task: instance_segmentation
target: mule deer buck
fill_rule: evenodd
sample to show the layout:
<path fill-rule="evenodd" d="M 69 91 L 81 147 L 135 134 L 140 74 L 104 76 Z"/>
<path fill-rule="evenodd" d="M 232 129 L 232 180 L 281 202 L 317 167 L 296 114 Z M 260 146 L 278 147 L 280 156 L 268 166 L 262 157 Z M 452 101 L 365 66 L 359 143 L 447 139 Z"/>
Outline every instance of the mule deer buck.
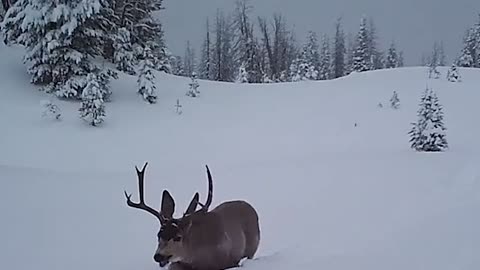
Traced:
<path fill-rule="evenodd" d="M 146 211 L 156 217 L 160 223 L 160 229 L 157 235 L 158 245 L 153 258 L 163 269 L 170 262 L 169 269 L 220 270 L 237 267 L 240 261 L 245 258 L 252 259 L 257 250 L 260 239 L 260 232 L 257 211 L 248 203 L 242 200 L 226 201 L 209 211 L 213 196 L 213 180 L 208 166 L 206 166 L 208 181 L 208 194 L 205 204 L 199 203 L 199 192 L 195 193 L 189 205 L 181 218 L 174 218 L 175 203 L 173 198 L 167 190 L 163 190 L 160 212 L 146 205 L 144 199 L 144 175 L 147 161 L 141 171 L 135 166 L 138 178 L 139 198 L 139 203 L 131 202 L 131 196 L 125 191 L 128 206 Z M 197 210 L 197 206 L 201 207 Z"/>

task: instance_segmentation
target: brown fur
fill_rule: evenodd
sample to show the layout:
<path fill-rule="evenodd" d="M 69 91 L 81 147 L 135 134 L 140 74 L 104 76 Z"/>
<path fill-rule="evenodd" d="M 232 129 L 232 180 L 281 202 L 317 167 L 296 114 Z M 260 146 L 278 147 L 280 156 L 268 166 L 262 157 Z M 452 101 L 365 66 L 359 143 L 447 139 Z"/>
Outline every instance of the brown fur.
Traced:
<path fill-rule="evenodd" d="M 128 206 L 146 211 L 157 217 L 161 225 L 158 235 L 158 246 L 153 259 L 163 266 L 170 262 L 169 270 L 222 270 L 238 266 L 239 262 L 245 258 L 252 259 L 257 251 L 260 239 L 259 217 L 256 211 L 248 202 L 241 200 L 236 200 L 224 202 L 210 211 L 208 209 L 212 201 L 213 193 L 213 182 L 210 172 L 207 166 L 208 182 L 208 195 L 205 206 L 198 201 L 199 193 L 195 194 L 182 218 L 176 219 L 172 217 L 175 210 L 175 201 L 167 190 L 163 191 L 160 213 L 144 204 L 143 189 L 143 180 L 146 163 L 141 171 L 136 168 L 138 176 L 140 203 L 133 203 L 130 199 L 131 195 L 125 194 Z M 197 205 L 202 205 L 201 209 L 196 210 Z"/>
<path fill-rule="evenodd" d="M 256 252 L 260 241 L 260 234 L 258 216 L 255 210 L 251 205 L 244 201 L 231 201 L 223 203 L 209 212 L 192 216 L 190 222 L 191 224 L 189 228 L 184 234 L 182 250 L 178 250 L 178 254 L 162 254 L 162 255 L 183 257 L 181 261 L 198 270 L 217 270 L 235 267 L 244 258 L 252 259 Z"/>

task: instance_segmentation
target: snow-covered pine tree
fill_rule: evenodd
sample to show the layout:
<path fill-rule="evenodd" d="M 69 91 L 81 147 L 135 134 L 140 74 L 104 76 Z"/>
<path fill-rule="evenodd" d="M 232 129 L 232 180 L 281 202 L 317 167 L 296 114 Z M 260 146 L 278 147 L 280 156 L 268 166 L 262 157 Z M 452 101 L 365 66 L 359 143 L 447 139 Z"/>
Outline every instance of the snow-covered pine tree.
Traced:
<path fill-rule="evenodd" d="M 444 125 L 442 107 L 439 103 L 438 98 L 433 90 L 427 87 L 422 96 L 418 112 L 418 118 L 416 123 L 412 123 L 412 129 L 409 131 L 411 148 L 415 149 L 417 151 L 433 152 L 442 151 L 448 148 L 448 143 L 446 139 L 446 129 Z"/>
<path fill-rule="evenodd" d="M 320 80 L 327 80 L 331 78 L 331 58 L 329 42 L 328 36 L 324 35 L 323 38 L 321 53 L 320 58 L 320 62 L 318 78 Z"/>
<path fill-rule="evenodd" d="M 335 27 L 335 35 L 333 47 L 332 72 L 333 78 L 337 78 L 341 77 L 345 75 L 345 52 L 346 54 L 345 36 L 342 27 L 341 18 L 338 18 Z"/>
<path fill-rule="evenodd" d="M 291 64 L 290 69 L 291 75 L 290 73 L 291 81 L 294 81 L 292 82 L 307 80 L 314 80 L 316 79 L 318 75 L 318 71 L 311 65 L 308 59 L 308 53 L 306 49 L 304 48 L 297 59 Z"/>
<path fill-rule="evenodd" d="M 6 7 L 4 5 L 0 5 L 0 21 L 3 21 L 4 16 L 6 11 Z M 4 3 L 7 1 L 3 0 L 2 3 Z"/>
<path fill-rule="evenodd" d="M 305 73 L 302 69 L 300 65 L 301 65 L 300 59 L 295 59 L 290 66 L 289 71 L 290 69 L 290 73 L 289 75 L 290 81 L 295 82 L 300 81 L 304 79 L 304 76 L 301 76 Z"/>
<path fill-rule="evenodd" d="M 345 58 L 346 56 L 345 71 L 345 75 L 348 75 L 353 71 L 354 55 L 356 44 L 357 43 L 356 40 L 351 33 L 348 33 L 347 36 L 347 42 L 346 53 Z"/>
<path fill-rule="evenodd" d="M 309 31 L 307 37 L 307 41 L 303 49 L 304 54 L 302 54 L 305 58 L 304 60 L 308 66 L 308 71 L 306 77 L 310 80 L 317 80 L 320 63 L 319 45 L 318 44 L 317 34 L 313 31 Z"/>
<path fill-rule="evenodd" d="M 150 48 L 145 46 L 144 50 L 143 57 L 140 61 L 137 81 L 138 85 L 138 94 L 140 94 L 144 100 L 151 104 L 156 103 L 157 99 L 155 80 L 153 59 L 154 57 Z"/>
<path fill-rule="evenodd" d="M 200 85 L 199 84 L 197 80 L 198 76 L 196 73 L 197 72 L 193 72 L 191 76 L 190 75 L 191 81 L 189 84 L 189 89 L 186 94 L 187 96 L 194 97 L 198 97 L 200 93 L 200 92 L 198 89 Z"/>
<path fill-rule="evenodd" d="M 249 83 L 262 83 L 263 74 L 261 62 L 261 58 L 257 40 L 253 38 L 253 33 L 251 38 L 247 41 L 246 48 L 246 59 L 243 65 L 247 74 L 247 78 Z M 251 31 L 253 31 L 253 27 L 252 29 Z"/>
<path fill-rule="evenodd" d="M 79 110 L 81 118 L 93 126 L 97 126 L 104 122 L 104 119 L 106 115 L 104 101 L 100 81 L 96 73 L 89 73 L 86 80 L 87 82 L 85 89 L 82 92 L 82 101 L 81 106 Z"/>
<path fill-rule="evenodd" d="M 179 76 L 187 76 L 184 69 L 183 62 L 181 56 L 172 55 L 170 60 L 171 66 L 171 74 Z"/>
<path fill-rule="evenodd" d="M 396 50 L 395 44 L 392 40 L 392 42 L 388 51 L 387 57 L 386 66 L 387 69 L 391 68 L 395 68 L 398 67 L 398 56 Z"/>
<path fill-rule="evenodd" d="M 40 103 L 40 104 L 42 108 L 42 117 L 49 117 L 57 119 L 55 120 L 60 120 L 61 118 L 61 111 L 60 109 L 53 101 L 49 100 L 42 100 Z"/>
<path fill-rule="evenodd" d="M 393 91 L 393 94 L 390 100 L 390 104 L 391 108 L 396 109 L 398 109 L 400 106 L 400 101 L 398 97 L 398 95 L 396 91 Z"/>
<path fill-rule="evenodd" d="M 31 75 L 31 83 L 42 85 L 50 92 L 54 92 L 58 97 L 79 99 L 86 83 L 86 75 L 95 69 L 91 59 L 103 55 L 103 39 L 107 34 L 104 29 L 109 29 L 111 22 L 103 15 L 110 10 L 109 2 L 105 0 L 50 1 L 42 0 L 19 0 L 9 9 L 4 20 L 0 25 L 5 37 L 6 44 L 19 44 L 25 46 L 26 50 L 24 61 L 29 64 L 28 70 Z"/>
<path fill-rule="evenodd" d="M 368 37 L 367 48 L 368 56 L 370 60 L 370 65 L 369 69 L 374 70 L 383 69 L 385 64 L 385 57 L 384 53 L 379 50 L 378 45 L 378 39 L 376 27 L 373 18 L 369 17 L 369 26 L 367 30 Z"/>
<path fill-rule="evenodd" d="M 134 52 L 132 47 L 131 40 L 130 31 L 123 27 L 118 29 L 113 41 L 114 56 L 114 63 L 116 63 L 116 68 L 119 70 L 131 75 L 135 75 L 134 65 L 138 61 L 135 58 Z"/>
<path fill-rule="evenodd" d="M 248 74 L 245 68 L 244 64 L 242 64 L 239 69 L 238 76 L 237 74 L 237 79 L 235 81 L 238 83 L 247 83 L 249 82 L 248 78 Z"/>
<path fill-rule="evenodd" d="M 475 60 L 475 66 L 476 68 L 480 68 L 480 12 L 478 15 L 478 20 L 476 24 L 474 26 L 475 31 L 474 29 L 476 39 L 476 43 L 475 47 L 476 51 Z"/>
<path fill-rule="evenodd" d="M 447 74 L 447 80 L 451 82 L 459 82 L 461 81 L 461 77 L 458 70 L 458 69 L 454 62 L 448 71 Z"/>
<path fill-rule="evenodd" d="M 114 9 L 114 13 L 112 17 L 117 27 L 124 27 L 130 31 L 131 43 L 134 50 L 141 49 L 147 46 L 151 49 L 154 58 L 153 62 L 156 70 L 168 72 L 169 70 L 169 64 L 166 46 L 164 40 L 164 32 L 157 13 L 163 9 L 163 0 L 106 0 L 111 2 Z M 142 58 L 142 54 L 140 52 L 139 54 L 135 54 L 137 62 Z"/>
<path fill-rule="evenodd" d="M 466 33 L 464 37 L 463 43 L 463 47 L 457 65 L 461 67 L 475 67 L 476 57 L 476 33 L 475 28 L 470 28 Z"/>
<path fill-rule="evenodd" d="M 368 53 L 368 49 L 367 45 L 368 39 L 368 34 L 366 26 L 366 21 L 365 17 L 362 17 L 359 31 L 357 37 L 356 45 L 355 50 L 353 54 L 353 71 L 362 72 L 370 70 L 369 66 L 370 60 Z"/>

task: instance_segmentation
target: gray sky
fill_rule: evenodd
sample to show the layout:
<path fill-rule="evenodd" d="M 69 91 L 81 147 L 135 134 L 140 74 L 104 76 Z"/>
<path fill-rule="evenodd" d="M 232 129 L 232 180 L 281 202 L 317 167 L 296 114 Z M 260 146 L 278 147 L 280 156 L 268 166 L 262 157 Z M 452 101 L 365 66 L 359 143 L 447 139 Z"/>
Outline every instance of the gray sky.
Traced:
<path fill-rule="evenodd" d="M 385 50 L 394 38 L 398 48 L 404 51 L 405 65 L 412 65 L 419 64 L 422 52 L 429 52 L 435 40 L 443 41 L 448 63 L 458 54 L 462 44 L 462 38 L 465 30 L 478 20 L 477 14 L 480 13 L 480 0 L 294 0 L 250 0 L 254 7 L 253 19 L 257 22 L 256 15 L 272 17 L 274 12 L 282 13 L 286 18 L 288 25 L 295 29 L 297 40 L 303 43 L 307 30 L 315 30 L 319 37 L 325 33 L 332 37 L 334 32 L 334 24 L 337 17 L 342 16 L 344 31 L 357 33 L 362 14 L 372 16 L 376 24 L 381 48 Z M 162 21 L 164 25 L 167 44 L 172 52 L 183 56 L 186 41 L 190 40 L 195 49 L 197 54 L 204 36 L 206 16 L 214 17 L 217 7 L 227 12 L 233 11 L 235 0 L 164 0 L 164 5 L 166 9 L 162 11 Z"/>

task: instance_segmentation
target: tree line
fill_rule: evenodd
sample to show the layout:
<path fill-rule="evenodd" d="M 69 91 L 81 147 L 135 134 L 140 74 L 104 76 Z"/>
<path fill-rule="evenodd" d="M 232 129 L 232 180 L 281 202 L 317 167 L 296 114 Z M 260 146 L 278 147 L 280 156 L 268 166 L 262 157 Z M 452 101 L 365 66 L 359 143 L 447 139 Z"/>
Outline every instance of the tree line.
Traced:
<path fill-rule="evenodd" d="M 232 82 L 257 83 L 265 83 L 307 80 L 324 80 L 338 78 L 349 74 L 355 71 L 359 72 L 379 69 L 400 67 L 404 65 L 404 60 L 403 52 L 398 50 L 395 41 L 391 42 L 388 49 L 382 50 L 379 45 L 379 40 L 374 19 L 362 17 L 357 35 L 346 35 L 343 29 L 342 19 L 338 18 L 335 24 L 335 34 L 331 39 L 326 33 L 319 37 L 315 31 L 308 31 L 305 44 L 298 45 L 294 31 L 288 27 L 287 19 L 283 14 L 275 13 L 271 18 L 261 17 L 253 18 L 252 14 L 253 8 L 249 0 L 236 0 L 234 10 L 227 14 L 223 11 L 217 10 L 212 24 L 210 17 L 206 19 L 203 43 L 201 44 L 198 60 L 189 41 L 184 56 L 173 56 L 172 73 L 181 76 L 190 76 L 192 71 L 197 73 L 201 79 Z"/>

